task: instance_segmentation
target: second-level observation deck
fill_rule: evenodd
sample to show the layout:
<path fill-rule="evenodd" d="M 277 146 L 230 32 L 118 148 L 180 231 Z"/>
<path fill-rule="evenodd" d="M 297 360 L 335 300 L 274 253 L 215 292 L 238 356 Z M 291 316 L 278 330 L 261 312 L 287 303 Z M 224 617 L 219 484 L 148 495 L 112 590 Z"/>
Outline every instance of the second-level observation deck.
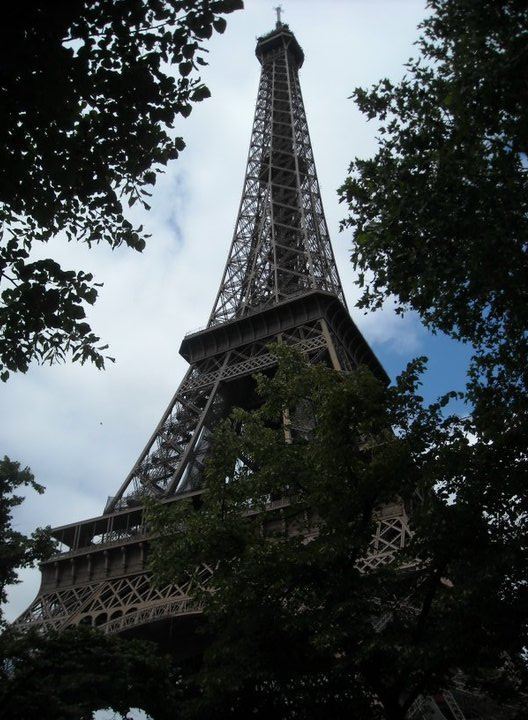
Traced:
<path fill-rule="evenodd" d="M 58 542 L 57 551 L 44 563 L 52 563 L 58 560 L 90 553 L 106 548 L 143 541 L 147 542 L 152 536 L 152 531 L 147 522 L 145 508 L 138 503 L 137 507 L 119 511 L 54 528 L 52 532 L 52 538 Z M 188 501 L 195 497 L 200 495 L 202 491 L 194 491 L 158 501 L 162 504 L 171 504 L 175 502 Z M 269 512 L 288 506 L 291 502 L 289 498 L 284 498 L 267 503 L 265 510 Z M 251 515 L 257 512 L 249 509 L 247 514 Z"/>

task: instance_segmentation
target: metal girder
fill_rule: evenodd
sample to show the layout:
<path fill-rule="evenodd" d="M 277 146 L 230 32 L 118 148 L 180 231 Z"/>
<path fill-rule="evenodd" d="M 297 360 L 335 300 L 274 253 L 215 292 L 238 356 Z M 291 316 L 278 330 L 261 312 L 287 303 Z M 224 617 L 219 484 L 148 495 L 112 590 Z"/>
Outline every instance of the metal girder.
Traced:
<path fill-rule="evenodd" d="M 403 503 L 395 503 L 394 505 L 386 506 L 377 513 L 376 520 L 376 526 L 372 541 L 365 557 L 358 561 L 357 566 L 362 572 L 375 569 L 381 565 L 390 564 L 396 559 L 399 553 L 408 543 L 412 535 L 409 525 L 409 521 Z"/>
<path fill-rule="evenodd" d="M 120 632 L 124 629 L 158 620 L 163 617 L 201 613 L 201 606 L 195 597 L 197 588 L 206 587 L 213 573 L 212 567 L 204 566 L 192 579 L 183 584 L 169 584 L 163 587 L 154 587 L 151 582 L 151 574 L 146 572 L 107 579 L 68 588 L 59 588 L 40 594 L 30 607 L 17 620 L 17 626 L 29 627 L 33 626 L 60 629 L 71 625 L 86 624 L 99 627 L 106 632 Z"/>

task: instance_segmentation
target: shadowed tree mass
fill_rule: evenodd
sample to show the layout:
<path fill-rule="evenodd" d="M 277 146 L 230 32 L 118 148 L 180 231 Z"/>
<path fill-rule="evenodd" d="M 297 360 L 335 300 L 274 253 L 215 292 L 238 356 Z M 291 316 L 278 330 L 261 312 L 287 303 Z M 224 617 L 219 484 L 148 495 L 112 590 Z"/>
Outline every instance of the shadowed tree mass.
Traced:
<path fill-rule="evenodd" d="M 493 389 L 495 403 L 507 404 L 509 413 L 525 398 L 527 386 L 526 359 L 528 346 L 528 17 L 524 0 L 429 0 L 430 17 L 423 22 L 419 58 L 408 63 L 406 77 L 396 85 L 385 79 L 370 90 L 357 89 L 353 97 L 368 119 L 379 121 L 379 147 L 373 159 L 355 159 L 340 195 L 349 205 L 350 215 L 344 224 L 354 229 L 353 261 L 364 291 L 359 306 L 376 310 L 387 297 L 395 298 L 399 310 L 414 309 L 430 329 L 442 331 L 473 346 L 474 352 L 470 389 L 470 401 Z"/>
<path fill-rule="evenodd" d="M 417 699 L 444 690 L 461 670 L 468 688 L 476 687 L 502 699 L 502 707 L 487 700 L 481 718 L 514 718 L 520 685 L 526 681 L 526 574 L 528 566 L 523 529 L 515 512 L 506 518 L 504 506 L 491 509 L 485 489 L 495 481 L 495 466 L 482 464 L 481 447 L 471 441 L 472 421 L 444 415 L 449 398 L 425 408 L 418 392 L 423 360 L 416 361 L 388 388 L 363 367 L 346 375 L 322 366 L 309 366 L 293 351 L 275 348 L 281 359 L 275 377 L 258 379 L 263 405 L 254 411 L 238 410 L 217 430 L 203 495 L 171 505 L 152 506 L 152 518 L 159 537 L 154 543 L 152 565 L 161 585 L 194 577 L 198 589 L 204 565 L 215 569 L 209 584 L 196 590 L 203 605 L 209 643 L 196 673 L 186 683 L 192 691 L 183 704 L 186 717 L 196 720 L 212 716 L 231 718 L 350 718 L 404 720 Z M 377 552 L 376 521 L 401 501 L 409 513 L 413 536 L 376 565 L 365 560 Z"/>

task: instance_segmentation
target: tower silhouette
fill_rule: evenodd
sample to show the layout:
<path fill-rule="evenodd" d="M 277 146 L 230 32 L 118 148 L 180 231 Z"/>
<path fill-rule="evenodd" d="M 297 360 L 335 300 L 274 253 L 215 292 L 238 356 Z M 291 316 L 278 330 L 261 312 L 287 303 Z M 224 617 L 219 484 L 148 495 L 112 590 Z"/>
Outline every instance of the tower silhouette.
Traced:
<path fill-rule="evenodd" d="M 83 623 L 99 626 L 107 632 L 138 634 L 156 639 L 156 633 L 170 621 L 199 616 L 201 609 L 194 597 L 192 582 L 155 587 L 151 584 L 148 560 L 149 533 L 143 517 L 146 499 L 170 504 L 201 494 L 202 477 L 215 426 L 236 406 L 251 408 L 257 403 L 252 376 L 257 372 L 273 372 L 277 360 L 268 347 L 273 340 L 297 347 L 310 363 L 325 363 L 337 371 L 349 371 L 364 363 L 385 383 L 388 377 L 349 314 L 332 251 L 318 183 L 298 75 L 305 56 L 293 33 L 278 18 L 276 28 L 257 41 L 256 54 L 262 68 L 243 190 L 234 235 L 219 290 L 206 329 L 186 335 L 179 350 L 190 366 L 163 416 L 132 469 L 114 497 L 110 498 L 101 516 L 53 529 L 60 550 L 42 565 L 42 584 L 36 599 L 17 621 L 18 625 L 60 628 Z M 403 505 L 397 504 L 380 511 L 370 550 L 362 562 L 367 568 L 391 561 L 410 533 Z M 208 581 L 213 569 L 203 567 L 203 583 Z"/>

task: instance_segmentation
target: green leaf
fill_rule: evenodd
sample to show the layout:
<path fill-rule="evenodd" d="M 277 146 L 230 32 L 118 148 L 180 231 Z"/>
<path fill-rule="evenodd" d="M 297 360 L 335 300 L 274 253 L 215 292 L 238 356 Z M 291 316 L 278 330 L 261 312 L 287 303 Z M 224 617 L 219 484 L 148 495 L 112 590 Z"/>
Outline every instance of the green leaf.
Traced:
<path fill-rule="evenodd" d="M 219 17 L 213 21 L 213 26 L 216 31 L 221 34 L 223 34 L 226 28 L 227 24 L 225 18 L 221 17 Z"/>
<path fill-rule="evenodd" d="M 178 67 L 180 75 L 184 77 L 188 76 L 191 72 L 193 68 L 193 66 L 192 62 L 185 61 L 187 62 L 184 62 L 180 63 Z"/>

